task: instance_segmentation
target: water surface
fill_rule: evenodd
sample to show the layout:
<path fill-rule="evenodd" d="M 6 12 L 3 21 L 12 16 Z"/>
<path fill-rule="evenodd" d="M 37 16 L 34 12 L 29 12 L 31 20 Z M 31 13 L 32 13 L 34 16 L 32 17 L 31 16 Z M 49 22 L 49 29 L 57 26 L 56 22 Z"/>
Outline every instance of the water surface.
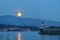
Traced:
<path fill-rule="evenodd" d="M 29 32 L 21 32 L 20 31 L 21 39 L 22 40 L 60 40 L 60 35 L 42 35 L 37 33 L 39 32 L 33 31 Z M 18 34 L 19 32 L 4 32 L 0 32 L 0 40 L 4 40 L 4 33 L 5 33 L 5 39 L 7 40 L 11 40 L 11 33 L 12 35 L 12 40 L 18 40 Z"/>

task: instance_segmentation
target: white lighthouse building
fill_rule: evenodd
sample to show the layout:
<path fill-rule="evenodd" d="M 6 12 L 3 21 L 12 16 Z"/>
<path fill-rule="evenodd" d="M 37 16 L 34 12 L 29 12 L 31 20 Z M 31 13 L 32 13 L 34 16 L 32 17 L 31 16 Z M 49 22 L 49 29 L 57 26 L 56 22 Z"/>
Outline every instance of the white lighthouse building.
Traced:
<path fill-rule="evenodd" d="M 43 21 L 41 23 L 40 29 L 44 29 L 45 27 L 45 25 Z"/>

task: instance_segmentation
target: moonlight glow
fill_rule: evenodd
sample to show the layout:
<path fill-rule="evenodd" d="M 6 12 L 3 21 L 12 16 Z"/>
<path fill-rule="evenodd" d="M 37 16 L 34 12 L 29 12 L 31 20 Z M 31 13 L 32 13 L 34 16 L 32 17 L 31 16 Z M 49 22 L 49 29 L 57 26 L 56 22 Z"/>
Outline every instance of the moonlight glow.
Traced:
<path fill-rule="evenodd" d="M 17 16 L 21 17 L 23 15 L 21 14 L 23 13 L 19 12 L 18 11 Z"/>

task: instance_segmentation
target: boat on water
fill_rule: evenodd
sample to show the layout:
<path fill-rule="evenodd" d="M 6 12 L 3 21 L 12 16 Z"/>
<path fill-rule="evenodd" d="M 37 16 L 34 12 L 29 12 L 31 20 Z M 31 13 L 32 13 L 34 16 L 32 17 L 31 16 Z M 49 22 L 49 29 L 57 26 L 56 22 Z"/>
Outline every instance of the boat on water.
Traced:
<path fill-rule="evenodd" d="M 60 26 L 51 26 L 47 27 L 43 25 L 45 24 L 42 22 L 42 25 L 41 25 L 39 34 L 43 34 L 50 35 L 60 35 Z"/>

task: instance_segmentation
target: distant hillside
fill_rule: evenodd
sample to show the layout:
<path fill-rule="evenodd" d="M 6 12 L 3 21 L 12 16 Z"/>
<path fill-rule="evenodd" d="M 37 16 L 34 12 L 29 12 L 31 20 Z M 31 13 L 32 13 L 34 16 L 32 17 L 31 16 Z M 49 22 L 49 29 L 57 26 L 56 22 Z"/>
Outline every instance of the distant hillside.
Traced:
<path fill-rule="evenodd" d="M 32 26 L 38 26 L 38 28 L 41 24 L 42 19 L 38 19 L 26 18 L 21 18 L 13 16 L 7 15 L 3 16 L 0 16 L 0 24 L 13 25 L 25 26 L 23 25 Z M 43 20 L 45 24 L 52 26 L 52 25 L 55 26 L 60 26 L 60 22 L 51 21 L 47 20 Z"/>

